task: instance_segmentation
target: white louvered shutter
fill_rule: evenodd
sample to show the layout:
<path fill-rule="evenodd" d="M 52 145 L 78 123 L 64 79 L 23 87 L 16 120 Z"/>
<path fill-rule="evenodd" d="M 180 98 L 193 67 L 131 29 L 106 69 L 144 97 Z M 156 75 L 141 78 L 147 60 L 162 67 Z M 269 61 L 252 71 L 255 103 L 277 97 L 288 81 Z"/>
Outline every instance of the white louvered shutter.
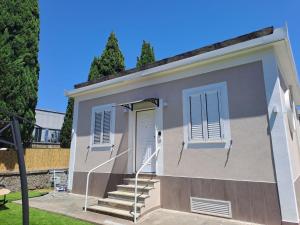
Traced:
<path fill-rule="evenodd" d="M 105 144 L 110 143 L 111 124 L 111 111 L 104 111 L 103 126 L 103 135 L 102 144 L 103 142 Z"/>
<path fill-rule="evenodd" d="M 189 101 L 190 99 L 190 136 L 191 140 L 202 140 L 204 139 L 203 126 L 203 120 L 202 101 L 200 93 L 199 95 L 196 95 L 190 96 Z"/>
<path fill-rule="evenodd" d="M 95 144 L 99 144 L 101 143 L 102 129 L 102 112 L 95 112 L 94 119 L 94 138 L 93 143 Z"/>
<path fill-rule="evenodd" d="M 220 94 L 217 89 L 214 91 L 207 92 L 205 93 L 206 105 L 207 125 L 207 130 L 208 140 L 212 140 L 221 139 L 221 130 L 220 111 Z"/>

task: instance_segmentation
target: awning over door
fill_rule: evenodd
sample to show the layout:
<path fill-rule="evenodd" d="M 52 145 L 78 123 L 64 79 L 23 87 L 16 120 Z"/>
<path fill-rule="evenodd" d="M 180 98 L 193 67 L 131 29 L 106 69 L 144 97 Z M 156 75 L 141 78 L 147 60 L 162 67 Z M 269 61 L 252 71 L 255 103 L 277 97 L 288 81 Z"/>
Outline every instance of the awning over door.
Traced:
<path fill-rule="evenodd" d="M 119 105 L 128 109 L 132 111 L 138 109 L 144 108 L 159 107 L 159 99 L 157 98 L 148 98 L 146 99 L 141 100 L 125 103 L 123 103 L 119 104 Z"/>

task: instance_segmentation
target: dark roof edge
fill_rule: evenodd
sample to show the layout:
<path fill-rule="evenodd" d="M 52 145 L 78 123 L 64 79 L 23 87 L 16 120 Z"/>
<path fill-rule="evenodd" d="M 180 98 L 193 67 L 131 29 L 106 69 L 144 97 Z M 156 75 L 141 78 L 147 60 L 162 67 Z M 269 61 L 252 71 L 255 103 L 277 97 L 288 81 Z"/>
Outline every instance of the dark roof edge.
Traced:
<path fill-rule="evenodd" d="M 65 113 L 61 112 L 48 110 L 44 109 L 39 109 L 37 108 L 34 110 L 39 111 L 52 113 L 65 115 Z"/>
<path fill-rule="evenodd" d="M 160 66 L 166 64 L 184 59 L 205 53 L 223 48 L 240 43 L 248 41 L 254 39 L 272 34 L 274 30 L 273 26 L 269 27 L 267 27 L 250 33 L 233 38 L 225 40 L 226 41 L 219 42 L 209 45 L 193 50 L 176 55 L 168 58 L 162 59 L 146 65 L 141 68 L 134 68 L 126 70 L 123 71 L 115 75 L 111 75 L 102 77 L 98 79 L 77 84 L 74 85 L 75 90 L 76 89 L 98 83 L 102 82 L 133 73 Z"/>

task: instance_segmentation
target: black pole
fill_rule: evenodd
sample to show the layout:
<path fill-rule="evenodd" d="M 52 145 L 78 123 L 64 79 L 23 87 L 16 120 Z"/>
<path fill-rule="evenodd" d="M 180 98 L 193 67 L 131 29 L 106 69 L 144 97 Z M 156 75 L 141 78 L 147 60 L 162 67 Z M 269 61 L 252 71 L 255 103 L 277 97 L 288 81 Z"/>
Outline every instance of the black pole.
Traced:
<path fill-rule="evenodd" d="M 24 150 L 21 137 L 20 130 L 20 126 L 18 121 L 16 117 L 14 115 L 12 118 L 12 130 L 14 142 L 18 160 L 20 177 L 21 183 L 22 203 L 22 205 L 23 225 L 29 225 L 29 211 L 28 192 L 26 170 L 24 156 Z"/>

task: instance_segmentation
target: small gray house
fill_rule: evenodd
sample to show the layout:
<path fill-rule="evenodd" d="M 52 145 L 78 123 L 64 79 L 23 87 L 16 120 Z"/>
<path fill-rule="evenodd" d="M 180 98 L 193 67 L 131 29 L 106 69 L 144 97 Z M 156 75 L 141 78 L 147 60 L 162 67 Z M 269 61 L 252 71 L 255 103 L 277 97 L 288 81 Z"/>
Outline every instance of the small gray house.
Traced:
<path fill-rule="evenodd" d="M 300 201 L 300 131 L 295 106 L 300 104 L 300 91 L 295 64 L 286 27 L 275 29 L 270 27 L 158 61 L 139 69 L 135 68 L 94 81 L 79 84 L 65 94 L 75 99 L 71 151 L 69 188 L 73 193 L 85 194 L 88 174 L 90 171 L 88 195 L 100 197 L 97 205 L 88 205 L 87 209 L 99 213 L 107 213 L 129 218 L 138 217 L 158 207 L 187 212 L 205 214 L 270 225 L 299 225 Z M 139 174 L 136 180 L 137 170 Z"/>
<path fill-rule="evenodd" d="M 33 133 L 33 138 L 34 136 L 33 143 L 32 142 L 33 147 L 59 147 L 60 143 L 60 134 L 64 119 L 65 114 L 60 112 L 53 111 L 42 109 L 36 109 L 35 112 L 35 116 L 36 124 L 41 127 L 35 127 Z"/>

